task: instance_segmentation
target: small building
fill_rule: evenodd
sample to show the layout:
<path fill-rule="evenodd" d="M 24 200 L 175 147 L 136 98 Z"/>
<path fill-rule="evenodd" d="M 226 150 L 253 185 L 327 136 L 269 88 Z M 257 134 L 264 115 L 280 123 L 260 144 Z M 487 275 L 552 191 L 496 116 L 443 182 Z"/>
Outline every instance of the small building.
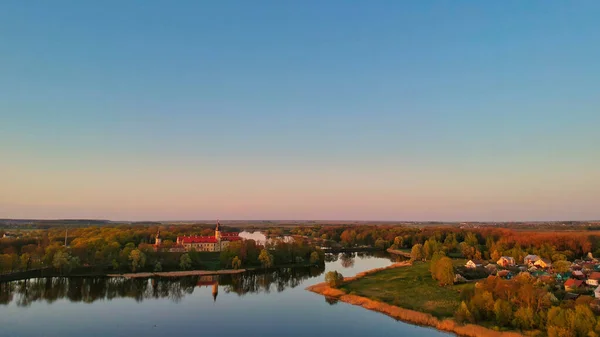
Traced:
<path fill-rule="evenodd" d="M 495 275 L 497 272 L 497 265 L 493 264 L 489 264 L 484 267 L 488 273 L 488 274 Z"/>
<path fill-rule="evenodd" d="M 515 265 L 515 259 L 509 256 L 502 256 L 497 262 L 498 265 L 504 267 L 504 268 Z"/>
<path fill-rule="evenodd" d="M 586 284 L 590 285 L 591 286 L 599 286 L 600 284 L 600 272 L 592 272 L 588 277 L 587 281 L 586 279 Z"/>
<path fill-rule="evenodd" d="M 581 280 L 570 278 L 565 282 L 564 286 L 566 291 L 574 291 L 579 289 L 584 286 L 584 282 Z"/>
<path fill-rule="evenodd" d="M 567 292 L 564 297 L 564 300 L 577 300 L 575 299 L 579 298 L 580 294 L 575 293 Z"/>
<path fill-rule="evenodd" d="M 506 279 L 511 279 L 513 276 L 512 272 L 511 272 L 508 270 L 501 270 L 497 272 L 497 276 Z"/>
<path fill-rule="evenodd" d="M 525 264 L 530 266 L 534 264 L 536 261 L 540 260 L 540 258 L 539 256 L 530 254 L 531 255 L 527 255 L 524 259 L 524 262 Z"/>
<path fill-rule="evenodd" d="M 595 298 L 600 298 L 600 286 L 599 286 L 594 290 L 594 294 Z"/>
<path fill-rule="evenodd" d="M 479 260 L 469 260 L 465 265 L 466 268 L 474 269 L 483 265 L 483 262 Z"/>
<path fill-rule="evenodd" d="M 580 270 L 576 270 L 571 273 L 572 277 L 578 279 L 582 280 L 586 278 L 585 277 L 584 273 Z"/>
<path fill-rule="evenodd" d="M 551 267 L 551 262 L 549 259 L 545 259 L 541 258 L 534 262 L 534 266 L 544 269 Z"/>

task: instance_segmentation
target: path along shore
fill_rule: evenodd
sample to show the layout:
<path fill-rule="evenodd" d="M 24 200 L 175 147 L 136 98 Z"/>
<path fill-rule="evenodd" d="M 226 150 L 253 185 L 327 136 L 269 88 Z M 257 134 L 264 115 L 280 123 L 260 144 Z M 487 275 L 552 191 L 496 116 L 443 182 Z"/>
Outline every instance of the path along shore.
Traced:
<path fill-rule="evenodd" d="M 501 332 L 486 328 L 482 326 L 471 324 L 462 325 L 450 318 L 441 320 L 429 314 L 403 308 L 357 295 L 352 295 L 346 294 L 343 290 L 332 288 L 326 283 L 320 283 L 315 285 L 307 287 L 306 290 L 342 301 L 354 305 L 361 306 L 366 309 L 379 312 L 387 315 L 395 319 L 418 325 L 432 327 L 442 331 L 446 331 L 454 333 L 460 336 L 477 337 L 483 336 L 490 337 L 523 337 L 523 334 L 516 332 Z M 344 278 L 344 282 L 350 282 L 368 275 L 388 269 L 409 266 L 412 264 L 408 261 L 396 263 L 384 268 L 379 268 L 360 273 L 353 277 Z"/>

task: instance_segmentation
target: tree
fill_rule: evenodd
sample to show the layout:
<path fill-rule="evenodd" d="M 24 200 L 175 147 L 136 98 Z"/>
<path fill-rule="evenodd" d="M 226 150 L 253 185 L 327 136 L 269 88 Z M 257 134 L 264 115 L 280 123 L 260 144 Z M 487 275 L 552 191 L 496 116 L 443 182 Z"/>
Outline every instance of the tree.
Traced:
<path fill-rule="evenodd" d="M 265 249 L 263 249 L 260 254 L 258 258 L 259 262 L 260 261 L 263 268 L 270 268 L 273 264 L 273 256 L 269 254 L 269 252 Z"/>
<path fill-rule="evenodd" d="M 436 279 L 437 276 L 436 273 L 437 264 L 441 258 L 445 256 L 445 255 L 442 251 L 434 253 L 430 261 L 430 272 L 431 274 L 433 279 Z"/>
<path fill-rule="evenodd" d="M 512 308 L 509 302 L 501 299 L 497 299 L 494 304 L 494 313 L 496 321 L 499 326 L 508 326 L 512 320 L 512 314 L 513 316 Z"/>
<path fill-rule="evenodd" d="M 396 236 L 394 239 L 394 244 L 395 248 L 399 249 L 403 247 L 403 243 L 404 243 L 403 237 L 399 236 Z"/>
<path fill-rule="evenodd" d="M 131 262 L 131 268 L 133 272 L 135 272 L 139 269 L 144 267 L 146 262 L 146 257 L 144 253 L 137 249 L 132 249 L 129 255 L 129 259 Z"/>
<path fill-rule="evenodd" d="M 453 284 L 455 275 L 454 271 L 454 267 L 451 259 L 447 257 L 443 257 L 436 263 L 435 272 L 436 278 L 441 285 L 449 285 Z"/>
<path fill-rule="evenodd" d="M 233 269 L 239 269 L 241 267 L 242 263 L 242 262 L 236 255 L 232 260 L 231 264 Z"/>
<path fill-rule="evenodd" d="M 423 260 L 423 249 L 422 251 L 423 246 L 420 244 L 416 244 L 412 247 L 410 256 L 412 261 L 419 261 Z"/>
<path fill-rule="evenodd" d="M 69 265 L 69 255 L 67 252 L 63 251 L 57 251 L 54 255 L 52 262 L 52 265 L 62 273 L 65 269 L 67 269 Z"/>
<path fill-rule="evenodd" d="M 514 317 L 513 324 L 514 326 L 523 330 L 528 330 L 534 327 L 534 313 L 531 307 L 521 307 L 514 313 Z"/>
<path fill-rule="evenodd" d="M 571 266 L 571 263 L 567 261 L 561 260 L 559 260 L 553 263 L 553 268 L 555 272 L 560 273 L 565 273 L 569 271 Z"/>
<path fill-rule="evenodd" d="M 188 253 L 181 255 L 179 265 L 182 270 L 186 270 L 190 269 L 192 265 L 192 261 Z"/>
<path fill-rule="evenodd" d="M 382 250 L 386 249 L 388 242 L 382 239 L 377 239 L 375 242 L 375 247 Z"/>
<path fill-rule="evenodd" d="M 474 322 L 474 319 L 471 313 L 468 308 L 467 304 L 463 301 L 462 301 L 458 309 L 455 313 L 455 318 L 457 322 L 462 323 L 470 323 Z"/>
<path fill-rule="evenodd" d="M 318 264 L 320 260 L 320 258 L 319 254 L 315 251 L 316 252 L 312 252 L 310 256 L 310 263 L 313 264 Z"/>
<path fill-rule="evenodd" d="M 344 279 L 342 274 L 336 271 L 329 271 L 325 276 L 325 280 L 328 285 L 333 288 L 339 288 L 343 283 Z"/>

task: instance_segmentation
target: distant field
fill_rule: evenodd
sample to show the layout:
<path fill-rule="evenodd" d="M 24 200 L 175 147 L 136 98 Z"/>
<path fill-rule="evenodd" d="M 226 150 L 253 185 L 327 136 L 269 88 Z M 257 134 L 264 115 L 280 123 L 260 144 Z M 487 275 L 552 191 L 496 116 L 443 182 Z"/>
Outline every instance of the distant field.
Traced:
<path fill-rule="evenodd" d="M 350 294 L 354 294 L 401 307 L 431 314 L 439 318 L 452 317 L 460 303 L 460 294 L 463 290 L 474 287 L 474 283 L 470 283 L 445 287 L 441 287 L 431 278 L 429 270 L 429 263 L 418 263 L 412 266 L 390 269 L 366 276 L 343 286 L 343 290 Z M 454 260 L 455 266 L 464 265 L 465 259 Z"/>

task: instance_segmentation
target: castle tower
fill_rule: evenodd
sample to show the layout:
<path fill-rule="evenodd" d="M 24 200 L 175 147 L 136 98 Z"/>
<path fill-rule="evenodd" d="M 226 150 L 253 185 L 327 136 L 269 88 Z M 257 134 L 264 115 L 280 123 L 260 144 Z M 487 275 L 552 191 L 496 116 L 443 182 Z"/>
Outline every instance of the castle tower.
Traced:
<path fill-rule="evenodd" d="M 158 230 L 156 235 L 155 238 L 155 246 L 159 246 L 161 245 L 160 230 Z"/>
<path fill-rule="evenodd" d="M 215 230 L 215 236 L 216 240 L 220 243 L 221 239 L 220 224 L 218 220 L 217 219 L 217 224 Z"/>

